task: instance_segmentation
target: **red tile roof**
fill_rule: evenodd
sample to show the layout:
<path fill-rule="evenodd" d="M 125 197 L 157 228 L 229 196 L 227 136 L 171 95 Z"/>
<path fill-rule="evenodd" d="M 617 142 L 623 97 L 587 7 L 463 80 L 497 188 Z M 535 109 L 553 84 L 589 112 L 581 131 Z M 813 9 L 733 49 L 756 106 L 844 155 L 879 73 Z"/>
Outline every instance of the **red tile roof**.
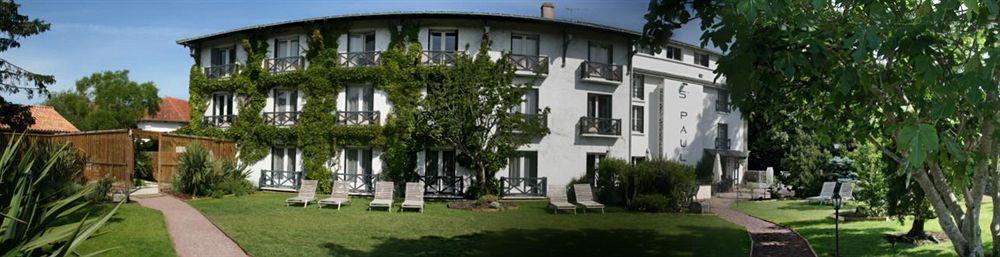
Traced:
<path fill-rule="evenodd" d="M 179 122 L 186 123 L 190 121 L 189 108 L 188 102 L 181 99 L 170 97 L 163 97 L 159 106 L 160 111 L 153 116 L 147 116 L 142 119 L 142 121 L 156 121 Z"/>
<path fill-rule="evenodd" d="M 30 111 L 32 116 L 35 120 L 35 123 L 28 128 L 28 132 L 43 133 L 57 133 L 80 132 L 77 128 L 56 111 L 52 106 L 31 106 Z M 0 124 L 0 130 L 6 130 L 9 128 L 6 125 Z"/>

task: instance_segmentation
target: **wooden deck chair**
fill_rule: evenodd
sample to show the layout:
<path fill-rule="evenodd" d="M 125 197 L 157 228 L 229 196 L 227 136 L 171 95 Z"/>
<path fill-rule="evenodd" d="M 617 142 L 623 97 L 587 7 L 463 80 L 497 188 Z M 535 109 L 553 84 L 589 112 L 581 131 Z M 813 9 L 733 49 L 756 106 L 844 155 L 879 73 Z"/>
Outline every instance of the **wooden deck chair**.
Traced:
<path fill-rule="evenodd" d="M 577 204 L 583 207 L 584 213 L 588 209 L 600 209 L 602 213 L 605 213 L 605 205 L 602 204 L 595 201 L 594 200 L 592 189 L 589 184 L 574 184 L 573 187 L 576 199 Z"/>
<path fill-rule="evenodd" d="M 831 200 L 834 194 L 834 190 L 836 186 L 836 182 L 824 182 L 819 196 L 815 196 L 806 198 L 807 202 L 825 202 Z"/>
<path fill-rule="evenodd" d="M 568 199 L 565 186 L 563 185 L 549 185 L 547 189 L 548 190 L 549 206 L 551 208 L 554 210 L 554 214 L 556 214 L 561 210 L 572 210 L 575 215 L 576 213 L 576 206 L 568 202 Z"/>
<path fill-rule="evenodd" d="M 303 207 L 307 207 L 308 203 L 316 200 L 315 198 L 317 186 L 317 180 L 303 180 L 298 191 L 298 196 L 292 198 L 286 199 L 286 206 L 293 204 L 303 204 Z"/>
<path fill-rule="evenodd" d="M 331 196 L 328 198 L 318 201 L 318 204 L 322 207 L 329 205 L 336 205 L 338 210 L 343 205 L 350 204 L 351 202 L 349 195 L 349 191 L 347 183 L 344 181 L 334 181 Z"/>
<path fill-rule="evenodd" d="M 393 204 L 393 199 L 394 183 L 390 181 L 378 181 L 376 185 L 374 197 L 368 208 L 369 212 L 373 208 L 386 208 L 387 212 L 391 212 L 391 208 Z"/>
<path fill-rule="evenodd" d="M 410 182 L 405 184 L 405 197 L 404 201 L 401 206 L 400 211 L 407 208 L 414 209 L 419 209 L 420 212 L 423 212 L 424 208 L 424 192 L 425 188 L 423 182 Z"/>

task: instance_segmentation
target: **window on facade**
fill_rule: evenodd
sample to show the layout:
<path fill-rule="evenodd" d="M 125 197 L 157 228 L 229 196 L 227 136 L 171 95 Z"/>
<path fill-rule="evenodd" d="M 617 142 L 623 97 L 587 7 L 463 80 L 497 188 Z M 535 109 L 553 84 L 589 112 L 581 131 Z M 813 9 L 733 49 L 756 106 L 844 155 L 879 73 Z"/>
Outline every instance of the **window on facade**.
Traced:
<path fill-rule="evenodd" d="M 455 150 L 429 150 L 425 152 L 425 176 L 455 176 L 456 165 L 455 156 Z"/>
<path fill-rule="evenodd" d="M 539 56 L 539 37 L 536 35 L 512 34 L 511 39 L 511 53 L 516 55 L 535 56 Z"/>
<path fill-rule="evenodd" d="M 607 64 L 612 64 L 612 52 L 611 45 L 592 42 L 590 41 L 588 51 L 588 61 L 593 62 Z"/>
<path fill-rule="evenodd" d="M 233 115 L 233 94 L 229 93 L 213 93 L 212 110 L 212 116 L 226 116 Z"/>
<path fill-rule="evenodd" d="M 612 102 L 612 95 L 596 94 L 588 94 L 588 104 L 587 102 L 588 110 L 588 117 L 595 118 L 611 118 Z"/>
<path fill-rule="evenodd" d="M 452 52 L 457 51 L 457 31 L 453 30 L 443 31 L 438 31 L 432 30 L 429 34 L 429 51 L 443 51 Z"/>
<path fill-rule="evenodd" d="M 709 58 L 710 60 L 709 54 L 705 53 L 696 53 L 694 54 L 695 58 L 695 64 L 697 64 L 705 67 L 709 67 Z"/>
<path fill-rule="evenodd" d="M 681 61 L 683 57 L 682 56 L 682 51 L 680 48 L 671 46 L 667 46 L 664 50 L 667 58 L 679 61 Z"/>
<path fill-rule="evenodd" d="M 539 112 L 538 93 L 538 89 L 529 89 L 522 98 L 522 102 L 512 110 L 515 113 L 532 114 L 536 114 Z"/>
<path fill-rule="evenodd" d="M 599 164 L 607 155 L 603 153 L 587 153 L 586 164 L 586 173 L 588 178 L 591 178 L 591 181 L 595 181 L 598 172 Z"/>
<path fill-rule="evenodd" d="M 295 38 L 276 39 L 274 58 L 279 58 L 296 57 L 300 56 L 299 41 L 297 37 L 293 37 Z"/>
<path fill-rule="evenodd" d="M 296 171 L 297 162 L 296 149 L 288 147 L 272 147 L 272 163 L 271 167 L 273 171 Z"/>
<path fill-rule="evenodd" d="M 211 65 L 214 66 L 218 66 L 232 64 L 236 62 L 235 58 L 236 54 L 235 47 L 223 47 L 219 48 L 212 48 Z"/>
<path fill-rule="evenodd" d="M 731 104 L 730 103 L 730 94 L 728 90 L 720 89 L 718 93 L 718 98 L 716 101 L 716 107 L 717 111 L 722 112 L 729 112 Z"/>
<path fill-rule="evenodd" d="M 644 106 L 633 105 L 632 108 L 632 131 L 641 133 L 644 132 Z"/>
<path fill-rule="evenodd" d="M 513 179 L 520 178 L 537 178 L 537 165 L 538 167 L 537 158 L 537 152 L 531 151 L 519 151 L 509 158 L 508 169 L 508 177 Z"/>
<path fill-rule="evenodd" d="M 274 112 L 297 112 L 297 103 L 298 99 L 297 91 L 293 89 L 280 88 L 274 90 Z"/>
<path fill-rule="evenodd" d="M 344 150 L 344 172 L 347 174 L 357 174 L 370 175 L 373 173 L 372 166 L 372 149 L 356 148 L 348 148 Z"/>
<path fill-rule="evenodd" d="M 353 33 L 349 34 L 348 47 L 348 51 L 353 53 L 362 52 L 371 52 L 375 51 L 375 32 L 368 32 L 366 33 Z"/>
<path fill-rule="evenodd" d="M 717 126 L 717 136 L 716 149 L 730 149 L 730 144 L 728 124 L 720 123 Z"/>
<path fill-rule="evenodd" d="M 644 75 L 642 74 L 635 74 L 635 76 L 633 76 L 632 83 L 632 98 L 635 99 L 640 100 L 644 100 L 645 91 L 644 86 Z"/>
<path fill-rule="evenodd" d="M 346 92 L 346 96 L 347 100 L 346 103 L 347 111 L 373 111 L 373 98 L 374 90 L 373 86 L 367 85 L 356 85 L 352 86 L 348 86 Z"/>

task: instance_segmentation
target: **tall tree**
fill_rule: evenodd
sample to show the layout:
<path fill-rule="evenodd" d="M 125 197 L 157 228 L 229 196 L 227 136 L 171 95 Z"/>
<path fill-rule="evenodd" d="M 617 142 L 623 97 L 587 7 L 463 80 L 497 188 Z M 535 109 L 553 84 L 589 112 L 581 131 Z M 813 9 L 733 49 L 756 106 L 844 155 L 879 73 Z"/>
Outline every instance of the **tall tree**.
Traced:
<path fill-rule="evenodd" d="M 1000 11 L 997 1 L 921 0 L 898 1 L 714 0 L 674 1 L 658 0 L 651 2 L 645 32 L 650 44 L 669 37 L 672 28 L 696 19 L 701 22 L 703 44 L 710 42 L 729 53 L 719 59 L 717 73 L 725 76 L 735 102 L 743 111 L 775 114 L 794 109 L 800 121 L 828 131 L 842 141 L 852 139 L 874 143 L 900 167 L 899 171 L 921 188 L 959 256 L 985 256 L 979 219 L 985 193 L 1000 202 L 1000 190 L 986 191 L 987 185 L 1000 189 L 1000 153 L 995 135 L 1000 117 L 1000 50 L 998 22 Z M 1000 256 L 1000 208 L 995 208 L 989 233 L 993 238 L 993 256 Z"/>
<path fill-rule="evenodd" d="M 45 103 L 52 106 L 58 111 L 66 116 L 68 120 L 81 130 L 97 130 L 135 127 L 139 120 L 146 115 L 153 115 L 159 111 L 160 98 L 157 96 L 158 90 L 152 82 L 138 83 L 129 79 L 127 70 L 109 71 L 95 73 L 76 81 L 76 91 L 64 91 L 54 93 Z"/>
<path fill-rule="evenodd" d="M 431 139 L 446 146 L 454 147 L 457 151 L 459 164 L 476 171 L 476 184 L 487 193 L 493 191 L 488 182 L 499 169 L 505 167 L 508 158 L 512 156 L 517 148 L 528 143 L 534 138 L 549 132 L 536 117 L 513 112 L 513 108 L 524 102 L 523 98 L 530 86 L 514 83 L 514 66 L 506 57 L 493 62 L 487 52 L 490 40 L 485 34 L 479 51 L 474 57 L 457 57 L 454 67 L 447 69 L 441 84 L 428 86 L 429 94 L 420 102 L 419 124 Z M 549 110 L 545 109 L 541 115 L 546 115 Z"/>
<path fill-rule="evenodd" d="M 12 48 L 16 48 L 21 46 L 19 39 L 38 34 L 48 30 L 51 25 L 38 19 L 32 19 L 18 12 L 20 5 L 11 0 L 0 0 L 0 53 Z M 47 94 L 47 86 L 56 82 L 53 76 L 34 73 L 24 69 L 0 57 L 0 93 L 9 94 L 18 94 L 24 92 L 30 98 L 37 94 Z M 8 126 L 14 130 L 23 130 L 35 122 L 27 106 L 15 105 L 0 95 L 0 124 Z"/>

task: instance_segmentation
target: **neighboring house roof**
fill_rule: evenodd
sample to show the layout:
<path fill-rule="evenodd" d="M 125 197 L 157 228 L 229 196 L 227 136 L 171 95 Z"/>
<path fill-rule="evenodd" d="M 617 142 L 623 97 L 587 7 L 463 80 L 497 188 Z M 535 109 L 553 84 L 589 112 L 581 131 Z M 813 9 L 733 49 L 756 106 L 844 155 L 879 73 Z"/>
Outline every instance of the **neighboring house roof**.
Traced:
<path fill-rule="evenodd" d="M 43 133 L 59 133 L 80 132 L 77 128 L 56 111 L 52 106 L 42 106 L 31 106 L 29 110 L 36 123 L 28 127 L 28 132 Z M 9 130 L 9 127 L 3 124 L 0 124 L 0 130 Z"/>
<path fill-rule="evenodd" d="M 170 97 L 163 97 L 159 106 L 159 112 L 152 116 L 147 115 L 140 121 L 153 121 L 176 122 L 187 123 L 190 121 L 189 108 L 188 102 L 181 99 Z"/>

